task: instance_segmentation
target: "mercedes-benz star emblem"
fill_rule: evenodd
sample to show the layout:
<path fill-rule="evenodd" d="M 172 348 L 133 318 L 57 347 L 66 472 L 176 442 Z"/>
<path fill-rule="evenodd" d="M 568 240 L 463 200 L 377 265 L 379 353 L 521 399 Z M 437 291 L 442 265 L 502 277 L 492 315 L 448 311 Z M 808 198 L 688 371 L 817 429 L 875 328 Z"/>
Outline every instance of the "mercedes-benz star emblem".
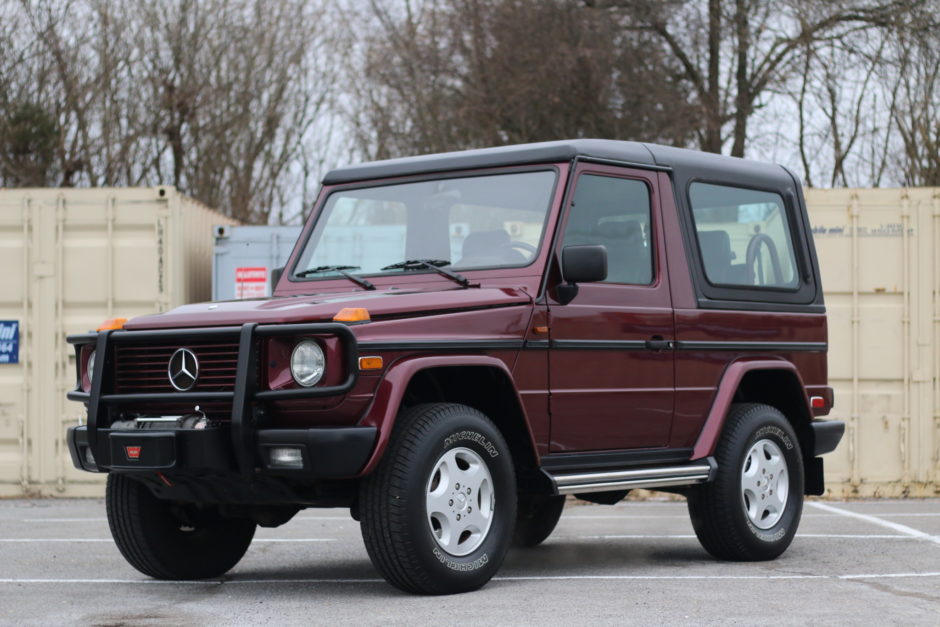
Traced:
<path fill-rule="evenodd" d="M 169 361 L 168 366 L 168 375 L 171 385 L 177 390 L 182 392 L 190 390 L 195 384 L 198 378 L 199 372 L 199 364 L 195 354 L 190 349 L 184 348 L 180 348 L 174 352 Z"/>

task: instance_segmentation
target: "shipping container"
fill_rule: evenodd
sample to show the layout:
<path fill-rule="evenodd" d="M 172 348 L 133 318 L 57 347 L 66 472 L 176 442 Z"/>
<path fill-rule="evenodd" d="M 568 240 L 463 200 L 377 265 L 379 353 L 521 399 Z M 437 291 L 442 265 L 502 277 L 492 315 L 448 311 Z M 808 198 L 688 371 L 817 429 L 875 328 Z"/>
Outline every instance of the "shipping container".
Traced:
<path fill-rule="evenodd" d="M 145 189 L 35 190 L 0 190 L 0 266 L 5 270 L 0 295 L 0 495 L 101 496 L 102 478 L 72 469 L 64 439 L 65 428 L 82 418 L 82 406 L 65 400 L 65 391 L 74 385 L 74 362 L 64 335 L 95 328 L 104 318 L 162 311 L 186 302 L 237 297 L 237 268 L 275 268 L 285 263 L 300 227 L 231 227 L 233 222 L 166 187 Z M 836 451 L 826 457 L 827 491 L 832 496 L 935 496 L 940 494 L 940 189 L 880 189 L 806 190 L 806 195 L 822 272 L 830 326 L 829 372 L 837 399 L 831 417 L 847 421 L 847 434 Z M 3 363 L 14 353 L 16 363 Z"/>
<path fill-rule="evenodd" d="M 829 321 L 829 377 L 836 394 L 832 417 L 847 421 L 846 435 L 837 450 L 826 458 L 826 484 L 834 496 L 935 496 L 940 494 L 940 188 L 870 189 L 807 190 L 806 197 L 820 263 Z"/>
<path fill-rule="evenodd" d="M 283 267 L 287 261 L 302 230 L 302 226 L 220 226 L 216 229 L 212 273 L 212 299 L 217 301 L 270 296 L 272 288 L 271 271 Z"/>
<path fill-rule="evenodd" d="M 49 189 L 0 190 L 0 267 L 4 271 L 0 296 L 0 496 L 19 495 L 66 496 L 101 496 L 103 478 L 73 469 L 64 439 L 66 428 L 84 418 L 82 405 L 66 400 L 65 393 L 75 385 L 74 353 L 65 340 L 66 335 L 95 329 L 105 319 L 164 311 L 184 303 L 210 299 L 214 226 L 233 224 L 233 221 L 168 187 L 147 188 Z"/>

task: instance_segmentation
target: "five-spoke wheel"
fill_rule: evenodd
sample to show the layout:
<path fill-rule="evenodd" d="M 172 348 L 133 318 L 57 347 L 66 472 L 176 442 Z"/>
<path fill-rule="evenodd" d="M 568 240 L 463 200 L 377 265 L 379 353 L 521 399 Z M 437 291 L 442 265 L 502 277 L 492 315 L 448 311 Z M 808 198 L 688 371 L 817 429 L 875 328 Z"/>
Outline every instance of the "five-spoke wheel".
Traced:
<path fill-rule="evenodd" d="M 460 447 L 445 452 L 434 465 L 427 487 L 426 507 L 428 520 L 433 536 L 439 547 L 449 554 L 455 556 L 464 556 L 476 550 L 486 539 L 493 519 L 495 497 L 490 472 L 486 463 L 476 452 L 468 448 Z"/>
<path fill-rule="evenodd" d="M 789 491 L 789 480 L 786 460 L 779 446 L 769 439 L 761 439 L 752 446 L 746 455 L 741 474 L 741 491 L 745 510 L 750 521 L 759 529 L 769 529 L 779 521 L 785 510 Z"/>

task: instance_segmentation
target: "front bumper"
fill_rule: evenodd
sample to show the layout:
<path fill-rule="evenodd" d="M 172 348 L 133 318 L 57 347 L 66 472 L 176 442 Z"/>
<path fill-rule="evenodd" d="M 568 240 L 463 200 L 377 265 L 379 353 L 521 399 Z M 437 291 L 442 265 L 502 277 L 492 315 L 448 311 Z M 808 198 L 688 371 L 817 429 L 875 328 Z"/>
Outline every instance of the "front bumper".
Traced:
<path fill-rule="evenodd" d="M 156 472 L 198 474 L 234 474 L 239 470 L 232 449 L 228 429 L 124 430 L 98 429 L 94 448 L 89 442 L 87 425 L 68 429 L 67 440 L 72 461 L 76 468 L 92 472 Z M 285 429 L 265 429 L 256 431 L 258 472 L 271 475 L 301 478 L 339 478 L 355 476 L 366 464 L 375 442 L 377 430 L 373 427 L 347 427 L 341 428 Z M 302 452 L 303 468 L 283 468 L 272 464 L 269 453 L 273 448 L 299 448 Z"/>

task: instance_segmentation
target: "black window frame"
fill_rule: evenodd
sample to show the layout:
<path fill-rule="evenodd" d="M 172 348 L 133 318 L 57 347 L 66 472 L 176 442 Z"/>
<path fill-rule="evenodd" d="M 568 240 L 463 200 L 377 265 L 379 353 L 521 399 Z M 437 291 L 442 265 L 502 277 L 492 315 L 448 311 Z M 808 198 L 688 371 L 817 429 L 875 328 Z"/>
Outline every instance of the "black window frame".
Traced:
<path fill-rule="evenodd" d="M 649 215 L 649 229 L 650 281 L 646 283 L 631 283 L 607 281 L 597 281 L 601 285 L 636 287 L 649 287 L 655 285 L 659 278 L 659 269 L 657 261 L 657 250 L 653 201 L 654 191 L 649 181 L 643 178 L 638 178 L 627 175 L 620 175 L 609 172 L 592 171 L 588 167 L 576 173 L 573 182 L 571 196 L 565 200 L 565 204 L 562 208 L 563 213 L 559 222 L 559 234 L 562 251 L 564 248 L 568 225 L 573 207 L 578 185 L 585 176 L 593 176 L 638 182 L 645 186 L 647 193 Z"/>
<path fill-rule="evenodd" d="M 820 286 L 818 266 L 813 245 L 809 238 L 811 232 L 805 205 L 797 188 L 798 180 L 787 170 L 781 167 L 779 177 L 735 178 L 730 172 L 692 171 L 683 174 L 673 173 L 673 186 L 687 258 L 699 308 L 717 309 L 819 313 L 825 311 Z M 798 287 L 738 286 L 712 283 L 707 279 L 694 221 L 691 198 L 691 186 L 695 182 L 777 194 L 782 198 L 799 279 Z"/>

